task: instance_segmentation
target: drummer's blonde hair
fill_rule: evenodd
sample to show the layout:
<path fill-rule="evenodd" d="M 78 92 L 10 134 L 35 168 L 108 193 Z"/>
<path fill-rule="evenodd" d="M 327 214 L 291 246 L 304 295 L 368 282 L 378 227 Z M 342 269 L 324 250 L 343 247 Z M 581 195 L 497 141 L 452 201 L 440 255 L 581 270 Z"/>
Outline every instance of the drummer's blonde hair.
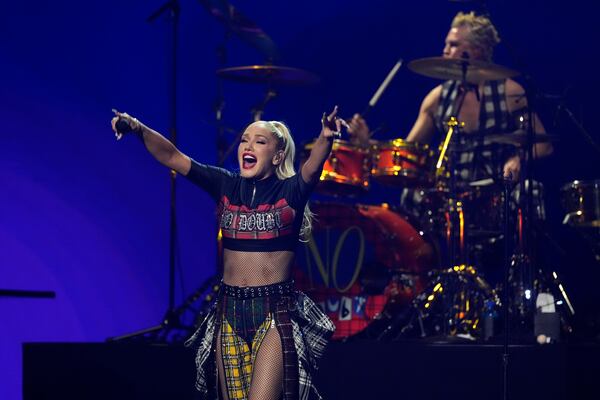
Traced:
<path fill-rule="evenodd" d="M 277 121 L 261 121 L 266 128 L 273 133 L 273 135 L 279 140 L 279 149 L 283 151 L 283 160 L 277 165 L 276 174 L 279 179 L 285 179 L 294 176 L 296 173 L 294 166 L 295 152 L 295 144 L 288 127 L 283 122 Z M 300 230 L 300 240 L 304 242 L 309 240 L 312 229 L 312 222 L 314 215 L 310 210 L 308 203 L 307 203 L 304 210 L 303 221 Z"/>
<path fill-rule="evenodd" d="M 476 15 L 472 10 L 470 13 L 459 12 L 454 18 L 451 25 L 452 28 L 465 27 L 469 27 L 469 35 L 466 37 L 468 42 L 480 50 L 483 60 L 491 62 L 494 48 L 500 41 L 499 34 L 489 18 L 480 15 Z"/>

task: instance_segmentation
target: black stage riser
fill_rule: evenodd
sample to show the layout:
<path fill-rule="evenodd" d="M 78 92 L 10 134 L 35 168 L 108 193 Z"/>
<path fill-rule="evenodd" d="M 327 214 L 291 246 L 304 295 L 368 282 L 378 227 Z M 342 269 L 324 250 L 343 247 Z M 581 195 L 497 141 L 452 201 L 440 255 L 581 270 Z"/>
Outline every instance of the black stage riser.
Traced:
<path fill-rule="evenodd" d="M 332 343 L 323 359 L 317 380 L 324 398 L 337 400 L 364 399 L 475 399 L 502 400 L 502 346 L 444 344 L 356 342 Z M 100 399 L 198 399 L 194 386 L 194 354 L 188 349 L 178 346 L 168 346 L 114 343 L 79 344 L 75 343 L 24 343 L 24 400 L 59 399 L 95 400 Z M 549 346 L 510 346 L 509 399 L 585 399 L 600 389 L 600 367 L 596 361 L 600 358 L 600 346 L 571 346 L 561 344 Z"/>

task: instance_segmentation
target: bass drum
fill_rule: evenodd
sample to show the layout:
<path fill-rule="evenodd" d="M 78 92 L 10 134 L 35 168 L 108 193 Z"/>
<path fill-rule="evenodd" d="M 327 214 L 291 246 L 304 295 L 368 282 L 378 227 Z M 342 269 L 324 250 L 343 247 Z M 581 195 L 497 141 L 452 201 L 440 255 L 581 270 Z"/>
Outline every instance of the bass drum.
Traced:
<path fill-rule="evenodd" d="M 356 205 L 333 203 L 316 203 L 310 207 L 316 215 L 310 240 L 302 245 L 297 253 L 295 275 L 297 286 L 311 297 L 333 321 L 336 327 L 333 339 L 345 339 L 365 331 L 370 325 L 382 326 L 403 310 L 408 309 L 414 297 L 424 289 L 426 275 L 438 261 L 437 251 L 423 232 L 414 227 L 406 217 L 386 205 Z M 374 331 L 380 328 L 367 330 Z"/>

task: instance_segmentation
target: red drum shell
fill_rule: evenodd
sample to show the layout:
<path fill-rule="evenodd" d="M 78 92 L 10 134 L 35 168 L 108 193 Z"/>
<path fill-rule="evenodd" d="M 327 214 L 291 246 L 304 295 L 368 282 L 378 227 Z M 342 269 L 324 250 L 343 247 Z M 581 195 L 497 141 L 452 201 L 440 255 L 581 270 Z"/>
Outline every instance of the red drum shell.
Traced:
<path fill-rule="evenodd" d="M 369 186 L 370 154 L 369 149 L 358 146 L 344 140 L 334 139 L 331 153 L 324 165 L 319 184 L 317 186 L 316 191 L 322 194 L 334 196 L 356 196 L 364 193 L 368 190 Z M 305 146 L 302 163 L 305 162 L 314 144 L 314 141 Z"/>
<path fill-rule="evenodd" d="M 401 139 L 397 139 L 388 142 L 384 142 L 373 146 L 373 157 L 371 173 L 374 178 L 379 182 L 388 186 L 408 187 L 421 186 L 431 186 L 434 182 L 434 161 L 433 154 L 428 145 L 414 142 L 408 142 Z"/>

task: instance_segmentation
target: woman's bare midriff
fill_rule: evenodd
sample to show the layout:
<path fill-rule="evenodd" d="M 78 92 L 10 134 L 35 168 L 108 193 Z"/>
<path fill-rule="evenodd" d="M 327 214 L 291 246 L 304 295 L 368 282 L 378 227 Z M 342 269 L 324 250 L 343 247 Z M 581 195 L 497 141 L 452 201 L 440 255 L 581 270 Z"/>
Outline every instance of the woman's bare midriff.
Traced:
<path fill-rule="evenodd" d="M 223 256 L 224 264 L 223 283 L 233 286 L 259 286 L 272 284 L 282 282 L 290 279 L 292 265 L 294 257 L 294 252 L 290 251 L 258 252 L 247 252 L 224 249 Z"/>

